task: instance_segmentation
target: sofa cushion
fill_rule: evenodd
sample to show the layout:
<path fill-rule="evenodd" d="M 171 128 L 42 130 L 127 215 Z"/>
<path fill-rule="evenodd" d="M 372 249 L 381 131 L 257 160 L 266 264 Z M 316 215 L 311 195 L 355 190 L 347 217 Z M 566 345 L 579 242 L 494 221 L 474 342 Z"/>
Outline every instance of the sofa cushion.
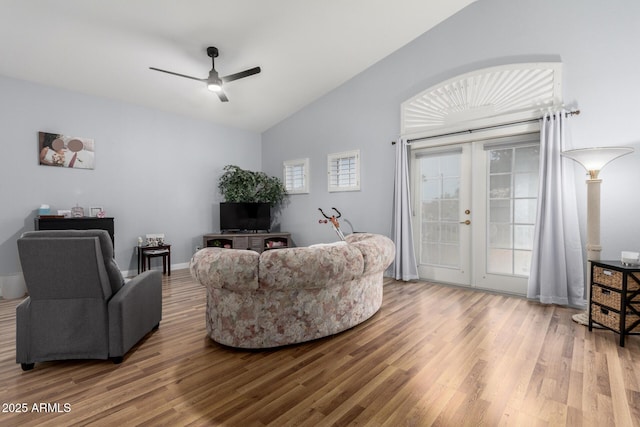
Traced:
<path fill-rule="evenodd" d="M 266 251 L 261 254 L 259 262 L 259 285 L 261 289 L 269 289 L 322 288 L 337 282 L 351 281 L 362 275 L 364 264 L 362 253 L 357 248 L 350 245 L 329 245 L 331 246 L 290 248 Z"/>
<path fill-rule="evenodd" d="M 392 240 L 385 236 L 366 233 L 355 233 L 346 236 L 346 242 L 351 246 L 358 249 L 362 253 L 364 261 L 363 275 L 384 271 L 391 263 L 395 256 L 395 246 Z"/>

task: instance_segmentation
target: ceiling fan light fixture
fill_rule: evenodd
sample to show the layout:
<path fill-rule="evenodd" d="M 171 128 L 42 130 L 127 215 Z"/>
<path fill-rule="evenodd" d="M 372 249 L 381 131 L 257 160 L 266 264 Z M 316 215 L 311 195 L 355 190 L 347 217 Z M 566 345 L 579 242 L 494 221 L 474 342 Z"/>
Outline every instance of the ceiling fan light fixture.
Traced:
<path fill-rule="evenodd" d="M 222 87 L 220 82 L 211 82 L 213 83 L 208 83 L 207 87 L 210 91 L 218 93 L 219 92 L 222 90 Z"/>
<path fill-rule="evenodd" d="M 212 67 L 207 78 L 200 78 L 153 67 L 148 67 L 152 70 L 164 73 L 205 83 L 209 91 L 216 93 L 221 102 L 228 102 L 229 100 L 223 88 L 223 83 L 227 83 L 259 73 L 260 73 L 261 69 L 260 67 L 256 67 L 232 74 L 220 77 L 215 69 L 214 57 L 215 59 L 218 55 L 218 50 L 214 47 L 207 47 L 207 55 L 211 58 Z"/>

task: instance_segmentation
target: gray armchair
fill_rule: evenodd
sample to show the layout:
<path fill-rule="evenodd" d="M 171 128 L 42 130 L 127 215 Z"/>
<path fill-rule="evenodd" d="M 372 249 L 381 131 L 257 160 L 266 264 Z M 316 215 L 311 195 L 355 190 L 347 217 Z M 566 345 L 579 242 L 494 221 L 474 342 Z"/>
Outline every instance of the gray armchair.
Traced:
<path fill-rule="evenodd" d="M 162 303 L 161 272 L 148 270 L 125 283 L 113 257 L 113 245 L 108 233 L 103 230 L 57 230 L 26 232 L 18 240 L 18 250 L 29 297 L 16 307 L 16 362 L 21 364 L 22 370 L 31 370 L 36 362 L 69 359 L 110 359 L 119 364 L 127 352 L 143 337 L 152 330 L 158 328 L 161 319 Z"/>

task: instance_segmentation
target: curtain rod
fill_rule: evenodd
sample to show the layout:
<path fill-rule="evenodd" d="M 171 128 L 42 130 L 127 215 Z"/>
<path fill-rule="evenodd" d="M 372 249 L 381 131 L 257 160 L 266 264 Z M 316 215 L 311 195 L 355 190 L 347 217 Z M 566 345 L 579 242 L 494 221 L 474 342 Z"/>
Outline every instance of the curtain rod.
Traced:
<path fill-rule="evenodd" d="M 421 141 L 436 138 L 465 134 L 473 133 L 479 131 L 495 129 L 521 124 L 529 123 L 533 123 L 543 118 L 542 117 L 535 119 L 531 119 L 509 123 L 507 124 L 495 125 L 465 130 L 442 134 L 429 136 L 420 138 L 411 139 L 407 140 L 407 143 L 410 144 L 417 141 Z M 580 114 L 580 110 L 573 110 L 565 113 L 565 117 L 567 118 L 571 116 Z M 397 141 L 392 141 L 391 144 L 395 145 Z"/>

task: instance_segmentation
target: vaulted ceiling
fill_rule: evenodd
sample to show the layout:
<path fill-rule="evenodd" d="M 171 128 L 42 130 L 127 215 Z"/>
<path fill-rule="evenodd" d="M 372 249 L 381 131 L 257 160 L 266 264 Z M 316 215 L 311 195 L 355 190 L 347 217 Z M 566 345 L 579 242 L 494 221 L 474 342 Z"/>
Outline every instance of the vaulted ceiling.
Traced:
<path fill-rule="evenodd" d="M 0 0 L 0 75 L 11 77 L 180 114 L 258 132 L 263 131 L 330 91 L 476 0 L 180 0 Z M 148 70 L 151 66 L 206 79 L 212 63 L 206 52 L 207 46 L 215 46 L 220 51 L 215 67 L 222 76 L 260 65 L 262 73 L 226 84 L 225 90 L 230 102 L 223 103 L 200 82 Z"/>

